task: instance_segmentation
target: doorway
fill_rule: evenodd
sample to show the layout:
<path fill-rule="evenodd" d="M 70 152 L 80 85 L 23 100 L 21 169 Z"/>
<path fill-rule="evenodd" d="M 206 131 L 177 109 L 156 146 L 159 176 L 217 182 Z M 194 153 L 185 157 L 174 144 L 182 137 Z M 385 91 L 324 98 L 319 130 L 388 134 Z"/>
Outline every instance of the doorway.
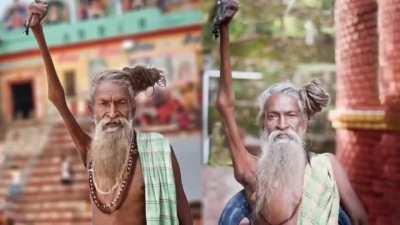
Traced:
<path fill-rule="evenodd" d="M 12 84 L 11 85 L 12 98 L 13 112 L 13 120 L 24 119 L 29 119 L 33 116 L 34 106 L 33 97 L 32 82 L 29 81 L 27 82 Z"/>

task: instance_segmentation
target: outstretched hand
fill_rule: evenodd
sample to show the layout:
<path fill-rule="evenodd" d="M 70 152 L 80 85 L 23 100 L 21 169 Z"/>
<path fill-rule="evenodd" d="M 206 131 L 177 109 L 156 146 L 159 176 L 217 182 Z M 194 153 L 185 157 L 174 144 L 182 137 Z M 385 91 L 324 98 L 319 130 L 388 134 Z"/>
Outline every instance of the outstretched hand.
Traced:
<path fill-rule="evenodd" d="M 36 2 L 31 3 L 28 8 L 28 17 L 26 21 L 25 22 L 26 30 L 26 34 L 28 34 L 28 29 L 31 28 L 34 30 L 40 27 L 41 22 L 47 13 L 48 9 L 48 3 L 44 1 L 36 0 L 34 1 Z"/>
<path fill-rule="evenodd" d="M 232 19 L 238 10 L 239 9 L 239 5 L 238 0 L 218 0 L 217 4 L 215 8 L 213 23 L 214 27 L 213 32 L 216 37 L 220 36 L 219 35 L 219 32 L 220 26 L 229 24 L 229 23 Z"/>

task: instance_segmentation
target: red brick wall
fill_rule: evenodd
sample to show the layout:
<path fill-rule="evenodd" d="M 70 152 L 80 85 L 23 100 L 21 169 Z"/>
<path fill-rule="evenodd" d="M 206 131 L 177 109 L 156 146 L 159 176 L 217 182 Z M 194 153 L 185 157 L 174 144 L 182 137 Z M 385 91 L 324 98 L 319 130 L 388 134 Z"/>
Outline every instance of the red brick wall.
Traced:
<path fill-rule="evenodd" d="M 359 130 L 337 130 L 337 155 L 339 159 L 344 166 L 352 183 L 354 189 L 361 199 L 368 211 L 370 225 L 377 225 L 376 220 L 384 214 L 381 210 L 386 208 L 386 203 L 383 198 L 383 189 L 379 187 L 381 183 L 382 166 L 381 161 L 382 157 L 380 151 L 376 151 L 381 139 L 381 132 L 377 131 Z"/>
<path fill-rule="evenodd" d="M 338 0 L 335 5 L 336 37 L 337 89 L 337 108 L 354 109 L 372 109 L 379 108 L 385 110 L 387 122 L 391 124 L 400 120 L 400 0 L 376 0 Z M 400 132 L 363 130 L 343 130 L 337 130 L 337 154 L 347 171 L 353 186 L 362 199 L 366 206 L 369 214 L 369 221 L 371 225 L 395 225 L 400 224 Z M 380 95 L 383 105 L 379 100 Z"/>
<path fill-rule="evenodd" d="M 377 5 L 375 1 L 371 0 L 338 0 L 335 5 L 336 47 L 337 81 L 337 108 L 354 109 L 375 108 L 379 106 L 379 94 L 377 86 L 378 39 L 377 30 Z M 384 204 L 381 191 L 375 187 L 376 179 L 381 173 L 381 167 L 378 160 L 380 156 L 376 150 L 381 138 L 381 133 L 376 131 L 346 130 L 337 130 L 337 154 L 339 159 L 345 167 L 355 190 L 361 198 L 368 210 L 371 224 L 376 224 L 376 218 L 380 216 L 376 206 Z"/>
<path fill-rule="evenodd" d="M 369 108 L 377 106 L 379 101 L 377 87 L 377 44 L 378 38 L 377 31 L 376 10 L 377 6 L 375 0 L 337 0 L 335 4 L 336 48 L 337 82 L 337 106 L 355 109 Z"/>
<path fill-rule="evenodd" d="M 379 61 L 380 65 L 379 67 L 381 87 L 382 87 L 381 94 L 383 102 L 390 111 L 400 112 L 400 82 L 394 82 L 400 80 L 400 0 L 378 0 L 379 8 L 379 56 Z M 399 114 L 396 118 L 400 118 Z"/>
<path fill-rule="evenodd" d="M 378 0 L 379 34 L 379 59 L 380 93 L 386 115 L 386 120 L 392 123 L 400 123 L 400 0 Z M 383 197 L 386 203 L 383 208 L 386 209 L 384 217 L 379 218 L 376 224 L 382 225 L 387 224 L 400 224 L 400 132 L 384 132 L 381 142 L 378 149 L 380 151 L 381 159 L 382 173 L 379 180 L 376 185 L 383 193 Z"/>

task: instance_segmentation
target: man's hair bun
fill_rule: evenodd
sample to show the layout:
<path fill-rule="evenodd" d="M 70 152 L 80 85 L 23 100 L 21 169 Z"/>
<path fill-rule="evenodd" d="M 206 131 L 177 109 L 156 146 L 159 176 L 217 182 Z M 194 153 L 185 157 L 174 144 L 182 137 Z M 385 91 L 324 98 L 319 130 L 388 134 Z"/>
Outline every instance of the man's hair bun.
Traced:
<path fill-rule="evenodd" d="M 318 112 L 319 112 L 325 107 L 328 105 L 330 98 L 329 94 L 324 90 L 319 80 L 313 80 L 307 84 L 300 89 L 300 96 L 303 103 L 304 109 L 309 119 Z"/>
<path fill-rule="evenodd" d="M 166 87 L 166 81 L 162 71 L 158 69 L 154 68 L 149 68 L 142 66 L 138 65 L 140 66 L 131 67 L 127 67 L 123 68 L 123 71 L 129 75 L 129 80 L 135 92 L 138 92 L 143 91 L 150 87 L 154 87 L 156 84 L 162 87 Z"/>

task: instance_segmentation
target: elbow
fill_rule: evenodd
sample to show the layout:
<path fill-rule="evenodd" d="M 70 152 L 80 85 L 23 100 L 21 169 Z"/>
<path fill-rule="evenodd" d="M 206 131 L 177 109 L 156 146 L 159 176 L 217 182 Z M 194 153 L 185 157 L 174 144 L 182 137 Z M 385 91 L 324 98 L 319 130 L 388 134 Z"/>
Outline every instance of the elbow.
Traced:
<path fill-rule="evenodd" d="M 228 101 L 228 99 L 221 96 L 218 96 L 216 104 L 217 110 L 221 113 L 223 113 L 234 108 L 234 104 L 233 101 Z"/>
<path fill-rule="evenodd" d="M 219 112 L 222 112 L 222 110 L 224 107 L 224 103 L 219 97 L 216 102 L 216 107 Z"/>
<path fill-rule="evenodd" d="M 245 185 L 246 181 L 246 179 L 245 170 L 241 169 L 235 169 L 234 172 L 234 176 L 236 181 L 241 184 L 244 185 Z"/>

